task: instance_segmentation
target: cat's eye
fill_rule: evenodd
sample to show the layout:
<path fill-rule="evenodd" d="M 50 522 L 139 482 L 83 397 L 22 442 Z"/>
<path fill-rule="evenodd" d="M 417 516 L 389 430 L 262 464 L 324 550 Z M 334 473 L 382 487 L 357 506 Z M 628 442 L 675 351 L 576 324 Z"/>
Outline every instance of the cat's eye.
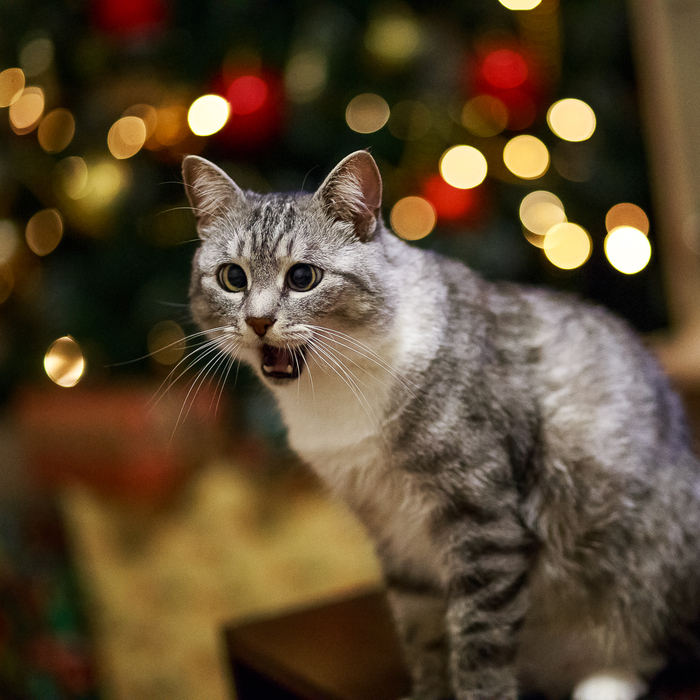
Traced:
<path fill-rule="evenodd" d="M 244 291 L 247 285 L 247 278 L 245 272 L 239 265 L 231 263 L 232 264 L 226 264 L 220 267 L 217 274 L 217 278 L 220 285 L 223 289 L 233 292 L 240 292 Z"/>
<path fill-rule="evenodd" d="M 287 275 L 287 281 L 288 285 L 292 290 L 301 292 L 310 290 L 316 286 L 321 280 L 323 274 L 321 270 L 311 265 L 304 263 L 298 263 L 291 267 Z"/>

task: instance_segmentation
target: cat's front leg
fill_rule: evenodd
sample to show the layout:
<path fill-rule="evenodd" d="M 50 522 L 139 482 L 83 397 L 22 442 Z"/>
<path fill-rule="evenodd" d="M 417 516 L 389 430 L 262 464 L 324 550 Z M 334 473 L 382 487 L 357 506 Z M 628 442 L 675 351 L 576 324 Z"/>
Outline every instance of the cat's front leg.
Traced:
<path fill-rule="evenodd" d="M 528 573 L 530 561 L 526 544 L 526 538 L 515 523 L 494 522 L 491 526 L 473 529 L 465 527 L 465 535 L 451 550 L 449 593 L 446 621 L 450 650 L 450 670 L 454 694 L 457 700 L 517 700 L 516 661 L 520 633 L 528 607 Z"/>
<path fill-rule="evenodd" d="M 402 645 L 405 659 L 412 679 L 412 689 L 411 700 L 445 700 L 452 695 L 449 682 L 447 639 L 445 624 L 446 601 L 444 595 L 440 592 L 420 588 L 401 578 L 388 576 L 388 598 Z"/>

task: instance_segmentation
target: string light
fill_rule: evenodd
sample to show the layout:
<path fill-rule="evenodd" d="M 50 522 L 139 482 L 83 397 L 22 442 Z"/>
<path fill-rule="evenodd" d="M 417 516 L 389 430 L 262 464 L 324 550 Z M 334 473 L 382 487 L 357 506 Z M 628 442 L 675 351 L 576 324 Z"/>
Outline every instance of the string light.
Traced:
<path fill-rule="evenodd" d="M 542 0 L 499 0 L 500 3 L 509 10 L 524 11 L 533 9 L 540 4 Z"/>
<path fill-rule="evenodd" d="M 37 135 L 40 146 L 48 153 L 56 153 L 65 149 L 71 142 L 75 133 L 75 121 L 71 113 L 67 109 L 59 108 L 53 110 L 44 116 L 39 125 Z"/>
<path fill-rule="evenodd" d="M 596 126 L 596 119 L 594 111 L 588 104 L 581 100 L 573 98 L 567 98 L 555 102 L 549 109 L 547 113 L 547 121 L 550 128 L 556 135 L 566 141 L 577 142 L 589 139 L 594 133 Z"/>
<path fill-rule="evenodd" d="M 320 95 L 326 85 L 328 74 L 328 68 L 326 54 L 313 49 L 304 49 L 293 54 L 286 67 L 284 78 L 286 92 L 291 100 L 298 103 L 310 102 Z"/>
<path fill-rule="evenodd" d="M 389 119 L 390 115 L 390 110 L 388 105 L 384 99 L 378 95 L 371 93 L 365 93 L 357 96 L 351 100 L 346 109 L 346 122 L 351 129 L 359 133 L 372 133 L 377 131 L 383 127 Z"/>
<path fill-rule="evenodd" d="M 202 136 L 208 136 L 218 132 L 225 126 L 230 114 L 230 105 L 222 96 L 210 94 L 199 97 L 195 100 L 190 107 L 187 118 L 190 129 L 195 135 Z"/>
<path fill-rule="evenodd" d="M 28 246 L 36 255 L 43 256 L 47 255 L 53 251 L 58 245 L 63 235 L 63 221 L 58 211 L 53 208 L 49 208 L 40 211 L 33 215 L 27 223 L 25 235 Z"/>
<path fill-rule="evenodd" d="M 420 27 L 414 16 L 407 11 L 400 11 L 381 14 L 371 21 L 365 36 L 365 47 L 378 58 L 391 65 L 401 66 L 412 59 L 419 52 L 421 41 L 421 34 Z"/>
<path fill-rule="evenodd" d="M 268 87 L 265 81 L 260 77 L 253 75 L 245 75 L 237 78 L 230 84 L 226 97 L 230 105 L 230 109 L 233 114 L 242 115 L 251 114 L 261 108 L 267 99 L 268 93 Z"/>
<path fill-rule="evenodd" d="M 629 226 L 641 231 L 644 235 L 648 235 L 649 231 L 649 220 L 645 212 L 639 206 L 629 203 L 621 203 L 612 207 L 608 212 L 605 220 L 606 230 L 609 232 L 616 228 L 623 226 Z"/>
<path fill-rule="evenodd" d="M 84 357 L 79 345 L 71 336 L 64 336 L 53 342 L 47 351 L 44 358 L 44 367 L 47 374 L 52 381 L 62 387 L 73 387 L 80 381 L 84 374 L 86 365 Z"/>
<path fill-rule="evenodd" d="M 425 237 L 431 233 L 435 226 L 437 218 L 432 204 L 424 198 L 416 196 L 409 196 L 398 201 L 393 207 L 390 214 L 390 222 L 395 233 L 406 240 L 417 240 Z"/>
<path fill-rule="evenodd" d="M 592 249 L 592 242 L 588 233 L 579 225 L 569 222 L 565 222 L 556 225 L 549 230 L 545 237 L 543 247 L 544 253 L 548 260 L 558 268 L 568 270 L 577 268 L 584 264 L 590 256 Z"/>
<path fill-rule="evenodd" d="M 24 45 L 20 51 L 19 58 L 20 65 L 26 76 L 35 77 L 40 75 L 49 69 L 54 59 L 54 45 L 50 38 L 46 37 L 38 37 L 31 40 Z"/>
<path fill-rule="evenodd" d="M 487 175 L 488 169 L 486 158 L 478 149 L 467 145 L 457 145 L 445 151 L 440 160 L 439 167 L 441 175 L 446 182 L 454 187 L 461 189 L 471 189 L 482 183 Z"/>
<path fill-rule="evenodd" d="M 107 140 L 109 150 L 114 157 L 118 159 L 126 159 L 131 157 L 137 153 L 143 146 L 146 140 L 147 133 L 145 123 L 139 117 L 133 116 L 125 116 L 116 121 L 110 129 Z"/>
<path fill-rule="evenodd" d="M 521 135 L 513 138 L 506 145 L 503 152 L 503 159 L 506 166 L 512 173 L 523 179 L 535 179 L 541 177 L 548 170 L 550 161 L 549 151 L 544 143 L 536 137 L 529 135 Z"/>
<path fill-rule="evenodd" d="M 535 246 L 543 248 L 546 234 L 553 226 L 566 222 L 567 219 L 563 204 L 559 198 L 551 192 L 541 190 L 530 193 L 523 198 L 519 210 L 519 215 L 525 230 L 526 239 Z"/>
<path fill-rule="evenodd" d="M 607 235 L 604 242 L 604 248 L 607 259 L 614 268 L 623 273 L 629 275 L 638 273 L 646 267 L 651 257 L 651 245 L 646 235 L 636 228 L 629 226 L 621 226 L 610 231 Z"/>
<path fill-rule="evenodd" d="M 0 72 L 0 107 L 7 107 L 14 103 L 21 96 L 25 86 L 25 76 L 23 72 L 20 68 L 9 68 Z"/>
<path fill-rule="evenodd" d="M 31 132 L 38 124 L 42 116 L 45 105 L 45 97 L 42 89 L 35 86 L 31 86 L 25 88 L 19 97 L 12 102 L 9 107 L 9 112 L 10 122 L 13 129 L 17 134 L 22 135 Z"/>

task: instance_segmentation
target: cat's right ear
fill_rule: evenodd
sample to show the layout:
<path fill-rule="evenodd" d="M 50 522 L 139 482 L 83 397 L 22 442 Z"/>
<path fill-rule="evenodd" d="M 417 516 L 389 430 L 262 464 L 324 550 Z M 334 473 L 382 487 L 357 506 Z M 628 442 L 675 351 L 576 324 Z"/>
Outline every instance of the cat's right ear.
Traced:
<path fill-rule="evenodd" d="M 245 196 L 242 191 L 224 171 L 209 161 L 198 156 L 190 155 L 183 158 L 182 171 L 186 193 L 197 221 L 197 229 L 200 237 L 205 238 L 212 223 L 224 215 L 241 207 L 245 200 Z"/>

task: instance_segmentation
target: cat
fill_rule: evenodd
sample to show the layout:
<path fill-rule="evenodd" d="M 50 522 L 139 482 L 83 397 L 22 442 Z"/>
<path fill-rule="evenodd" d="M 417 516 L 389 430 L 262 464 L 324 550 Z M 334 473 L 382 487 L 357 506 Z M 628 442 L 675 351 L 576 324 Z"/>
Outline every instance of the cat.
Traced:
<path fill-rule="evenodd" d="M 413 700 L 516 700 L 518 692 L 537 691 L 554 700 L 573 694 L 574 700 L 632 700 L 645 694 L 649 678 L 661 669 L 679 644 L 695 654 L 693 627 L 700 614 L 700 464 L 692 452 L 683 410 L 659 365 L 625 323 L 607 311 L 558 292 L 487 281 L 462 264 L 407 244 L 387 230 L 381 219 L 382 179 L 372 155 L 360 150 L 341 160 L 314 194 L 258 194 L 241 190 L 219 167 L 198 156 L 185 157 L 182 174 L 201 242 L 194 258 L 190 292 L 193 320 L 224 353 L 249 364 L 274 394 L 294 450 L 356 514 L 374 542 L 412 681 Z"/>

